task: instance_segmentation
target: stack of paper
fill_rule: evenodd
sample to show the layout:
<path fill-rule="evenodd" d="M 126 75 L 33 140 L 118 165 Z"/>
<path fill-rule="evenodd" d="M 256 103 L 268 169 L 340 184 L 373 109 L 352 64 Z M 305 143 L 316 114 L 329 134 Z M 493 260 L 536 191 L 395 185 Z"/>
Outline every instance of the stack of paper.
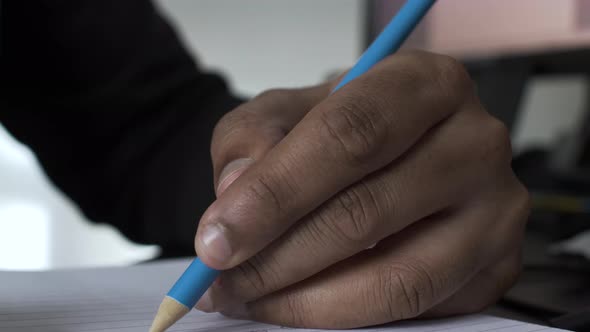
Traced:
<path fill-rule="evenodd" d="M 114 332 L 119 331 L 136 332 L 148 330 L 158 306 L 168 289 L 189 264 L 190 260 L 177 260 L 122 268 L 107 268 L 37 272 L 0 272 L 0 331 L 5 332 L 43 331 L 47 332 L 102 331 Z M 406 322 L 357 331 L 439 332 L 478 331 L 511 332 L 558 331 L 547 327 L 481 315 L 473 315 L 464 317 L 430 321 Z M 284 331 L 288 329 L 270 325 L 230 319 L 217 314 L 205 314 L 194 310 L 168 331 L 218 331 L 222 332 L 239 331 Z"/>

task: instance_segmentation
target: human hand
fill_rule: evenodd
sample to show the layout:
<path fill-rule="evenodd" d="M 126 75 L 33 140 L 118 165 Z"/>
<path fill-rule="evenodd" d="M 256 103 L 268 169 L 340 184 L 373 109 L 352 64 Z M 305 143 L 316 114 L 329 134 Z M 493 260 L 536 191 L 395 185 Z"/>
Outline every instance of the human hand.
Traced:
<path fill-rule="evenodd" d="M 401 52 L 384 60 L 368 72 L 330 96 L 331 84 L 302 89 L 268 91 L 228 114 L 216 126 L 211 149 L 218 197 L 202 217 L 195 241 L 196 250 L 203 263 L 224 271 L 196 307 L 205 311 L 219 311 L 228 315 L 289 326 L 327 328 L 349 328 L 378 324 L 415 317 L 429 317 L 478 311 L 493 302 L 512 285 L 520 269 L 520 247 L 529 208 L 528 193 L 512 172 L 509 136 L 504 126 L 485 111 L 478 101 L 472 82 L 460 64 L 448 57 L 421 52 Z"/>

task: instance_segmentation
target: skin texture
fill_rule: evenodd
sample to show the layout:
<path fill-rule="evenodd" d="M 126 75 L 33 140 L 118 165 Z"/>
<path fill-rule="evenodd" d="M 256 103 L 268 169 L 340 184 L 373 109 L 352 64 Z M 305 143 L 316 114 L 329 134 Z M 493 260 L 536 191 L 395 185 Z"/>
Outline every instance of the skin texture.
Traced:
<path fill-rule="evenodd" d="M 196 254 L 209 266 L 225 270 L 196 307 L 205 311 L 218 311 L 231 316 L 290 326 L 322 328 L 353 328 L 418 317 L 435 317 L 479 311 L 495 301 L 513 284 L 520 270 L 520 248 L 529 208 L 529 195 L 510 169 L 511 151 L 508 132 L 500 122 L 488 114 L 479 102 L 472 82 L 463 67 L 452 58 L 423 52 L 401 52 L 384 60 L 368 72 L 333 94 L 329 95 L 336 82 L 302 89 L 268 91 L 226 115 L 216 127 L 211 148 L 218 198 L 202 217 L 195 241 Z"/>

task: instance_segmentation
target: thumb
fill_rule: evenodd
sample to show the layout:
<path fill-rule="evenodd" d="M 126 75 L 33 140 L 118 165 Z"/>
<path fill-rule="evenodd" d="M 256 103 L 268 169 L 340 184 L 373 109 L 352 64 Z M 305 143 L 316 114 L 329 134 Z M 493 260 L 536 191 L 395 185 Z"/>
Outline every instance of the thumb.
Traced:
<path fill-rule="evenodd" d="M 309 88 L 273 90 L 264 93 L 258 96 L 251 101 L 243 104 L 223 117 L 215 127 L 211 145 L 211 157 L 213 164 L 216 194 L 219 198 L 228 187 L 250 167 L 264 158 L 296 125 L 312 108 L 329 94 L 330 84 L 323 84 Z M 215 217 L 215 201 L 201 218 L 195 239 L 195 250 L 204 263 L 210 266 L 212 262 L 221 261 L 227 254 L 231 253 L 231 245 L 224 236 L 221 227 Z"/>
<path fill-rule="evenodd" d="M 219 121 L 214 130 L 211 146 L 211 155 L 214 171 L 214 185 L 217 197 L 254 162 L 262 159 L 277 143 L 281 141 L 302 118 L 318 103 L 328 95 L 330 86 L 326 83 L 315 87 L 296 89 L 284 89 L 270 90 L 259 95 L 249 102 L 243 104 L 227 114 Z"/>
<path fill-rule="evenodd" d="M 216 190 L 216 194 L 218 197 L 250 166 L 254 161 L 252 158 L 240 158 L 230 162 L 225 166 L 221 172 Z"/>

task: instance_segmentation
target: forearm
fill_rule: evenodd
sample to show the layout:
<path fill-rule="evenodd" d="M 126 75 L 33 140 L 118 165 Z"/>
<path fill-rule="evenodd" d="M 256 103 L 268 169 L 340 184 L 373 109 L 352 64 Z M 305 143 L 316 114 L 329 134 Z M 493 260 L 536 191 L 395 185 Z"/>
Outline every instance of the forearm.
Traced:
<path fill-rule="evenodd" d="M 220 77 L 201 73 L 172 30 L 147 1 L 71 1 L 54 5 L 38 4 L 36 9 L 13 0 L 7 7 L 7 51 L 2 60 L 3 74 L 0 121 L 20 140 L 31 147 L 51 179 L 76 202 L 90 219 L 114 224 L 135 241 L 161 244 L 168 253 L 191 254 L 196 220 L 213 198 L 209 146 L 212 129 L 218 118 L 240 102 L 229 93 Z"/>

